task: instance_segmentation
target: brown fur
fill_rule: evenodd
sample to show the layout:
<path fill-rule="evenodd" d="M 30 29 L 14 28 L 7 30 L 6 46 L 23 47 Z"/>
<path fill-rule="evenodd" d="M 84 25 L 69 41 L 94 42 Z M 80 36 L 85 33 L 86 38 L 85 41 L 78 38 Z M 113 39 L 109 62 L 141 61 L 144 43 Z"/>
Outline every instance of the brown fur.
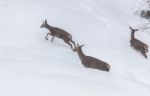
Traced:
<path fill-rule="evenodd" d="M 132 47 L 138 51 L 140 51 L 145 58 L 147 58 L 146 52 L 147 54 L 148 51 L 148 45 L 142 42 L 134 37 L 135 31 L 138 31 L 138 29 L 133 29 L 130 25 L 131 33 L 131 38 L 130 43 Z"/>
<path fill-rule="evenodd" d="M 141 17 L 146 19 L 150 19 L 150 10 L 142 10 L 140 15 Z"/>
<path fill-rule="evenodd" d="M 96 58 L 89 56 L 84 55 L 84 52 L 83 54 L 81 47 L 84 45 L 79 46 L 78 44 L 76 48 L 75 46 L 75 49 L 73 51 L 77 52 L 82 64 L 84 65 L 84 67 L 96 69 L 109 72 L 110 68 L 110 65 L 105 62 L 102 61 Z"/>
<path fill-rule="evenodd" d="M 49 30 L 49 34 L 48 32 L 45 38 L 46 38 L 47 41 L 48 39 L 48 35 L 51 35 L 52 37 L 51 41 L 53 42 L 54 38 L 56 37 L 62 39 L 64 39 L 62 40 L 66 43 L 73 49 L 72 43 L 71 45 L 72 42 L 75 48 L 75 43 L 72 39 L 72 38 L 71 34 L 70 34 L 62 29 L 61 29 L 57 27 L 53 27 L 48 24 L 46 20 L 45 20 L 41 26 L 39 27 L 44 28 L 45 28 Z M 71 42 L 71 43 L 70 43 L 70 42 Z"/>

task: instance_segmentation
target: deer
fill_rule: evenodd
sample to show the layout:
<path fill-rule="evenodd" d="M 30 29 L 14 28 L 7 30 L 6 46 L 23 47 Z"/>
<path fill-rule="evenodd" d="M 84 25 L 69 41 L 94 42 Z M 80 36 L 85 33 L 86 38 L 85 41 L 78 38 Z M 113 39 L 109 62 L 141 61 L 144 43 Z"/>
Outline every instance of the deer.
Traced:
<path fill-rule="evenodd" d="M 141 17 L 146 19 L 150 19 L 150 10 L 142 10 L 140 15 Z"/>
<path fill-rule="evenodd" d="M 129 27 L 131 31 L 131 38 L 130 42 L 131 48 L 132 46 L 135 50 L 140 51 L 143 56 L 147 59 L 147 55 L 146 54 L 148 51 L 148 45 L 137 39 L 136 39 L 134 35 L 136 31 L 139 31 L 139 29 L 133 29 L 130 25 Z"/>
<path fill-rule="evenodd" d="M 109 72 L 110 68 L 111 68 L 110 65 L 105 62 L 98 59 L 90 56 L 86 56 L 83 52 L 81 48 L 85 45 L 78 46 L 80 45 L 78 43 L 77 45 L 73 50 L 75 53 L 76 51 L 80 59 L 82 64 L 83 64 L 84 67 L 89 68 L 96 69 L 104 71 Z"/>
<path fill-rule="evenodd" d="M 40 27 L 41 28 L 45 28 L 49 30 L 49 33 L 46 34 L 45 39 L 48 40 L 48 35 L 51 35 L 52 36 L 51 41 L 52 43 L 55 37 L 56 37 L 60 39 L 61 39 L 71 47 L 72 50 L 73 48 L 73 44 L 75 48 L 75 43 L 72 39 L 72 38 L 71 34 L 70 34 L 64 30 L 60 28 L 56 27 L 54 27 L 48 24 L 46 18 L 43 23 Z"/>

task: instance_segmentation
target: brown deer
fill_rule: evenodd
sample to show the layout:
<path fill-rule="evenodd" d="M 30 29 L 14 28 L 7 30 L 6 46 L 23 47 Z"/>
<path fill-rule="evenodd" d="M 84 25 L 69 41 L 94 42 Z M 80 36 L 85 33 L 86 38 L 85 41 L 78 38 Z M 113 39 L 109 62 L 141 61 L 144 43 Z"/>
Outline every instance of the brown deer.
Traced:
<path fill-rule="evenodd" d="M 96 69 L 109 72 L 110 68 L 110 65 L 105 62 L 102 61 L 96 58 L 89 56 L 87 56 L 83 53 L 81 47 L 84 45 L 79 46 L 78 43 L 76 48 L 75 46 L 75 49 L 73 51 L 77 52 L 82 64 L 84 65 L 84 67 Z"/>
<path fill-rule="evenodd" d="M 131 31 L 131 38 L 130 43 L 132 47 L 138 51 L 140 51 L 145 58 L 147 58 L 146 52 L 147 54 L 148 50 L 148 45 L 142 42 L 134 37 L 135 32 L 139 30 L 140 29 L 133 29 L 131 26 L 129 27 Z"/>
<path fill-rule="evenodd" d="M 75 48 L 75 43 L 72 39 L 72 36 L 67 32 L 62 29 L 61 29 L 57 27 L 50 26 L 47 22 L 47 21 L 46 19 L 40 27 L 43 28 L 45 28 L 49 30 L 49 34 L 48 32 L 45 38 L 46 38 L 47 41 L 48 39 L 48 35 L 51 35 L 52 37 L 51 41 L 52 43 L 55 37 L 62 39 L 63 39 L 63 41 L 69 45 L 70 45 L 71 48 L 73 49 L 73 48 L 72 44 L 71 44 L 72 42 Z M 71 42 L 71 43 L 70 43 L 70 42 Z"/>
<path fill-rule="evenodd" d="M 140 15 L 141 17 L 146 19 L 150 19 L 150 10 L 142 10 Z"/>

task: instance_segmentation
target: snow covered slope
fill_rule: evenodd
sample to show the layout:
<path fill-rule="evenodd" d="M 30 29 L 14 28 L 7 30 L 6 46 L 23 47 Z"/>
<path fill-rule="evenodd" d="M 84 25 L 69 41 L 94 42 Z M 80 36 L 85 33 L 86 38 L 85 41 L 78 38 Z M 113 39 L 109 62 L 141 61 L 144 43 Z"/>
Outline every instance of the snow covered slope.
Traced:
<path fill-rule="evenodd" d="M 149 96 L 150 91 L 150 54 L 149 52 L 147 61 L 142 55 L 131 48 L 129 42 L 131 33 L 128 27 L 130 24 L 134 25 L 132 13 L 135 11 L 135 7 L 139 0 L 0 0 L 0 74 L 0 96 Z M 84 68 L 79 59 L 78 55 L 71 50 L 69 46 L 65 44 L 62 40 L 56 38 L 53 43 L 45 40 L 45 36 L 48 30 L 39 28 L 45 18 L 49 22 L 47 23 L 61 28 L 71 33 L 75 41 L 80 44 L 85 44 L 83 50 L 85 54 L 98 58 L 109 63 L 112 67 L 109 73 L 98 70 Z M 150 33 L 139 32 L 136 37 L 145 42 L 150 46 Z"/>

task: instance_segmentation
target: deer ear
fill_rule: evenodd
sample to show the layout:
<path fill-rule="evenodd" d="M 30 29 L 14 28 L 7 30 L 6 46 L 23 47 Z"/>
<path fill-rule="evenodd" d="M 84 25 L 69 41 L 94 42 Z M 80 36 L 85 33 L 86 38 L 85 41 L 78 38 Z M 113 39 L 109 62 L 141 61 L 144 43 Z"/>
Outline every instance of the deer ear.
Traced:
<path fill-rule="evenodd" d="M 132 30 L 133 30 L 131 26 L 129 24 L 129 28 Z"/>
<path fill-rule="evenodd" d="M 45 19 L 44 23 L 45 21 L 45 24 L 47 24 L 47 20 Z"/>
<path fill-rule="evenodd" d="M 79 46 L 81 47 L 85 46 L 83 45 Z"/>

